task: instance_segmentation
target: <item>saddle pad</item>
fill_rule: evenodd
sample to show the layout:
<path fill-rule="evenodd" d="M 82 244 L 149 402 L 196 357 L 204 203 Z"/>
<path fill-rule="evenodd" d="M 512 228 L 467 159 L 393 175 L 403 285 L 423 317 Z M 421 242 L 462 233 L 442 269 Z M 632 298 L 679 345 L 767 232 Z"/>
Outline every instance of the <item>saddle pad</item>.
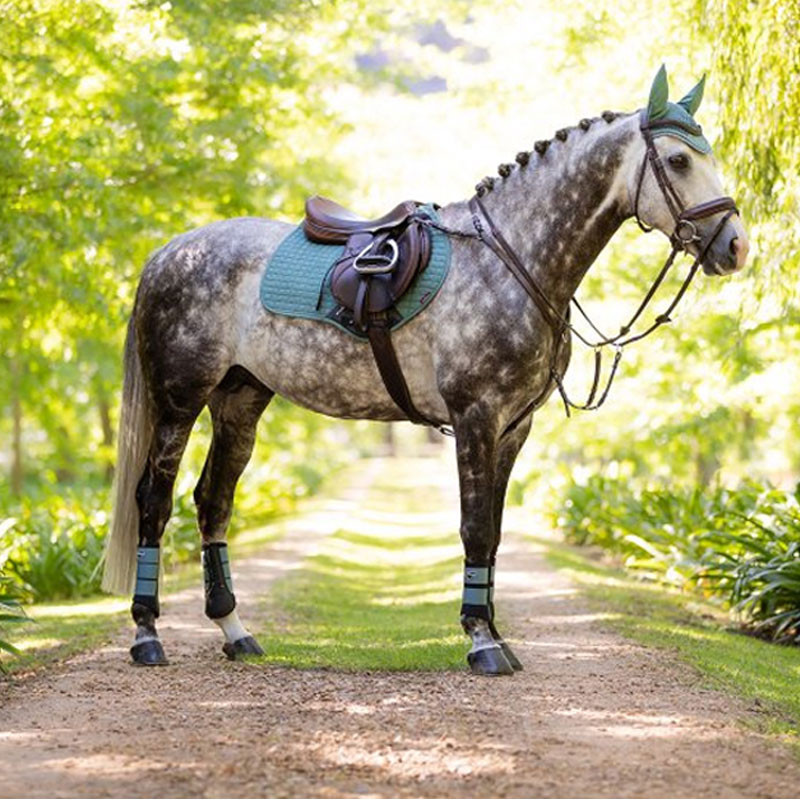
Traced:
<path fill-rule="evenodd" d="M 327 322 L 358 338 L 364 338 L 364 334 L 354 327 L 351 320 L 331 294 L 329 282 L 331 269 L 344 250 L 344 245 L 313 244 L 305 236 L 302 226 L 298 226 L 283 240 L 267 263 L 260 283 L 260 299 L 267 311 L 286 316 Z M 428 265 L 414 280 L 394 307 L 392 330 L 400 327 L 422 311 L 435 296 L 445 279 L 450 265 L 451 247 L 447 235 L 434 229 L 429 229 L 431 233 L 431 255 Z M 439 217 L 429 205 L 419 209 L 437 222 Z"/>

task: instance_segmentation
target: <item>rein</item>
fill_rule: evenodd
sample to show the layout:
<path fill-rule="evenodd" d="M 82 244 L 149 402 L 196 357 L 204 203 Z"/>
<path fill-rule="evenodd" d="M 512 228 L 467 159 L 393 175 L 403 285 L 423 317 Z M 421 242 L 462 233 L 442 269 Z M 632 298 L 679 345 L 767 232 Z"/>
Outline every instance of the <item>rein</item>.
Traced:
<path fill-rule="evenodd" d="M 590 341 L 570 322 L 570 305 L 563 314 L 554 306 L 543 289 L 525 268 L 520 258 L 501 233 L 477 193 L 469 202 L 475 234 L 446 230 L 448 234 L 480 240 L 499 258 L 526 292 L 550 326 L 555 340 L 550 366 L 551 379 L 540 394 L 525 407 L 505 429 L 506 434 L 512 430 L 539 405 L 551 389 L 551 382 L 555 383 L 563 402 L 567 418 L 571 415 L 571 409 L 594 410 L 601 407 L 609 395 L 625 346 L 640 341 L 671 320 L 671 314 L 683 297 L 711 247 L 732 215 L 738 213 L 734 199 L 724 196 L 686 208 L 670 180 L 653 141 L 652 130 L 663 123 L 649 120 L 645 109 L 641 111 L 640 128 L 646 144 L 646 151 L 638 178 L 633 214 L 644 233 L 654 230 L 642 222 L 639 213 L 639 201 L 645 174 L 650 166 L 675 224 L 670 240 L 672 247 L 662 267 L 642 301 L 626 324 L 613 336 L 607 336 L 594 323 L 573 295 L 571 303 L 599 337 L 596 341 Z M 629 335 L 633 327 L 650 303 L 680 253 L 687 252 L 690 245 L 702 241 L 695 222 L 718 213 L 724 213 L 701 252 L 696 257 L 675 296 L 664 312 L 658 314 L 652 324 L 639 334 Z M 582 344 L 594 350 L 595 358 L 593 381 L 585 403 L 575 403 L 569 397 L 556 367 L 562 346 L 567 341 L 569 333 L 574 334 Z M 605 386 L 597 398 L 602 372 L 603 349 L 612 346 L 615 352 Z"/>

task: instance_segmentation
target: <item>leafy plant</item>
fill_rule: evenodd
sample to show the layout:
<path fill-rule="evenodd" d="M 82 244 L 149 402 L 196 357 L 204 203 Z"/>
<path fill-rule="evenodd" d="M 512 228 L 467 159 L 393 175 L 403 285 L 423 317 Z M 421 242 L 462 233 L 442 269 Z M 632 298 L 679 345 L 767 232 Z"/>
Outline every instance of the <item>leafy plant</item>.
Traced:
<path fill-rule="evenodd" d="M 28 621 L 27 617 L 21 610 L 19 599 L 12 579 L 5 575 L 0 575 L 0 650 L 16 655 L 18 651 L 10 642 L 5 639 L 5 625 Z M 0 661 L 0 670 L 4 669 Z"/>
<path fill-rule="evenodd" d="M 636 490 L 627 481 L 594 476 L 584 484 L 570 484 L 556 518 L 568 541 L 582 545 L 596 545 L 621 556 L 625 566 L 645 578 L 696 591 L 723 601 L 744 619 L 757 634 L 780 641 L 800 641 L 800 508 L 797 497 L 751 482 L 736 490 L 696 488 L 669 490 L 663 488 Z"/>

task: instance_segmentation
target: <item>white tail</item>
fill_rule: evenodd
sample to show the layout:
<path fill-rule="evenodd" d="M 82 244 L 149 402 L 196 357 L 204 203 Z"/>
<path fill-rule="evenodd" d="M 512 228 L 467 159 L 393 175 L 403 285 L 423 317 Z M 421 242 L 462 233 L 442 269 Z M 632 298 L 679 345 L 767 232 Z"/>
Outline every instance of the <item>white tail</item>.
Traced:
<path fill-rule="evenodd" d="M 102 584 L 103 590 L 116 594 L 132 594 L 135 575 L 136 555 L 138 542 L 139 512 L 136 500 L 136 489 L 144 469 L 153 434 L 153 424 L 150 411 L 150 405 L 138 352 L 134 323 L 132 318 L 127 331 L 124 354 L 124 379 L 118 438 L 118 446 L 115 477 L 112 492 L 114 497 L 112 521 L 106 545 L 104 573 Z"/>

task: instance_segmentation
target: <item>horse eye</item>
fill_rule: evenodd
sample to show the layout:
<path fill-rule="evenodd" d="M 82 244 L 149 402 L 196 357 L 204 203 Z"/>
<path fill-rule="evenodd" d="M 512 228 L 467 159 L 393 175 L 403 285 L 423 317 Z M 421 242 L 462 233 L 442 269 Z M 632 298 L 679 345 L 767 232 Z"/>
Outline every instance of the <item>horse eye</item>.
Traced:
<path fill-rule="evenodd" d="M 678 153 L 668 157 L 668 161 L 671 167 L 677 170 L 686 170 L 689 166 L 689 158 L 686 154 Z"/>

